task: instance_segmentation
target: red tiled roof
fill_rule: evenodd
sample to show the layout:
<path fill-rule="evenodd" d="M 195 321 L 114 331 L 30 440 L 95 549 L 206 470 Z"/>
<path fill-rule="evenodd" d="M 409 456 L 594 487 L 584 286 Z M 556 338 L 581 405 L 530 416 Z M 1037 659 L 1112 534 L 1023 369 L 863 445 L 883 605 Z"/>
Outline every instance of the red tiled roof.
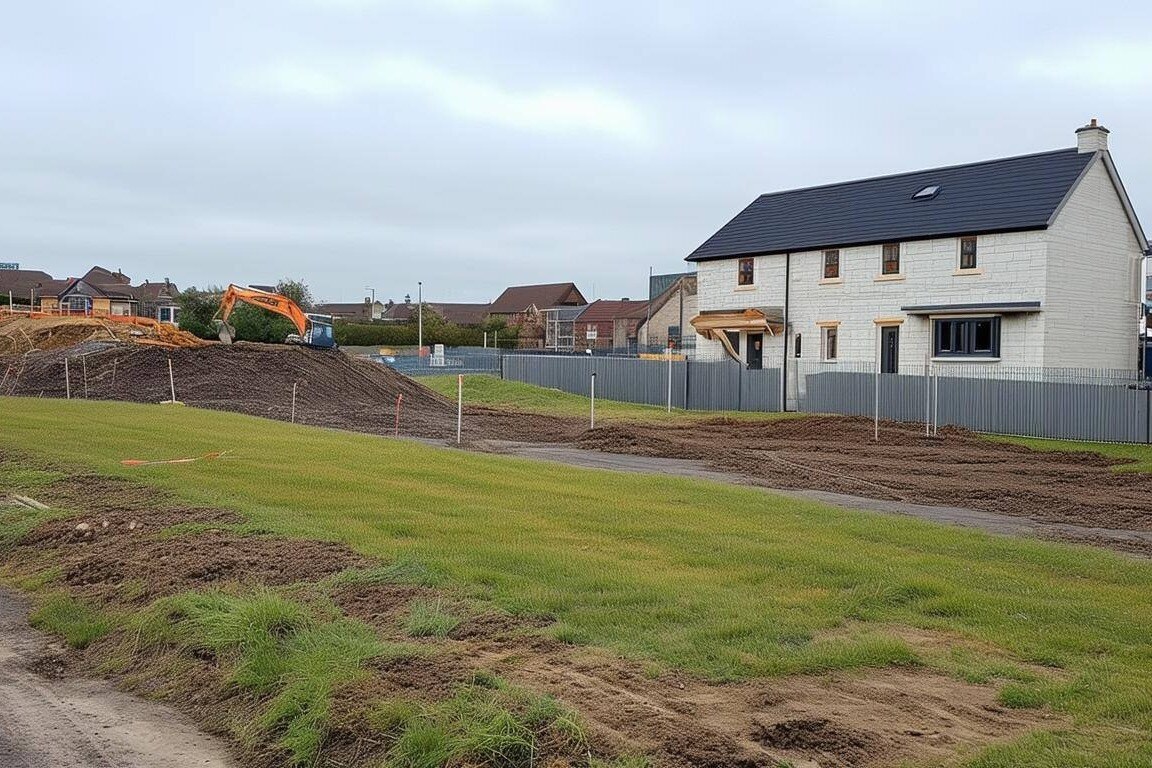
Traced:
<path fill-rule="evenodd" d="M 644 317 L 649 302 L 641 300 L 597 300 L 589 305 L 577 318 L 577 322 L 593 322 L 610 321 L 618 319 Z"/>
<path fill-rule="evenodd" d="M 517 286 L 508 287 L 490 306 L 489 312 L 495 314 L 513 314 L 523 312 L 532 307 L 542 310 L 557 306 L 576 306 L 586 304 L 585 299 L 573 282 Z"/>

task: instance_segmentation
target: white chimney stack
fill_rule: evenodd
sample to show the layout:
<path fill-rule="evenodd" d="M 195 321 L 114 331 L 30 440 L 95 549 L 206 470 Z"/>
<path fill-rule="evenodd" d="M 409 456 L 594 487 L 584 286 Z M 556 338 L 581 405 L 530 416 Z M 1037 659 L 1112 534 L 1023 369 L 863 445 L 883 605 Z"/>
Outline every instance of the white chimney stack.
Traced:
<path fill-rule="evenodd" d="M 1078 151 L 1082 153 L 1108 150 L 1108 138 L 1109 130 L 1098 124 L 1097 119 L 1092 117 L 1090 123 L 1076 130 Z"/>

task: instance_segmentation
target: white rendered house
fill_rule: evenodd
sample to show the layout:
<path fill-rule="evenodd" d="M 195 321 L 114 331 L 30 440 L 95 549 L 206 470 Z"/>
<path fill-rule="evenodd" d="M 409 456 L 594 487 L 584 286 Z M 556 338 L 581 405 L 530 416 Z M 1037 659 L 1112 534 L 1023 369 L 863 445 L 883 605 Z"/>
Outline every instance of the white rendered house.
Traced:
<path fill-rule="evenodd" d="M 686 258 L 698 266 L 699 315 L 693 318 L 699 355 L 719 359 L 728 355 L 753 368 L 788 366 L 793 361 L 869 361 L 894 374 L 931 361 L 942 364 L 959 362 L 1011 367 L 1137 369 L 1139 357 L 1137 326 L 1142 314 L 1142 260 L 1150 248 L 1107 149 L 1108 131 L 1094 121 L 1078 130 L 1076 148 L 769 194 L 759 197 Z"/>

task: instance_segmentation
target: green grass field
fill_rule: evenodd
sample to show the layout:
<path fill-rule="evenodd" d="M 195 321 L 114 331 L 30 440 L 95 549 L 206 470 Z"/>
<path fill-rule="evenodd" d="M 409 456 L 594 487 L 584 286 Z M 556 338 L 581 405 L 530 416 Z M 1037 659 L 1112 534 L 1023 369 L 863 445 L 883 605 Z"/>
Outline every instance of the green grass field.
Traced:
<path fill-rule="evenodd" d="M 1136 444 L 1100 443 L 989 435 L 990 440 L 1016 443 L 1038 451 L 1060 451 L 1097 453 L 1124 463 L 1116 465 L 1116 471 L 1152 472 L 1152 446 Z"/>
<path fill-rule="evenodd" d="M 516 612 L 553 614 L 560 638 L 613 649 L 627 656 L 720 679 L 921 663 L 975 681 L 993 681 L 1008 706 L 1045 707 L 1066 718 L 1050 732 L 986 751 L 973 766 L 1135 766 L 1152 764 L 1152 566 L 1105 551 L 1019 539 L 803 502 L 754 490 L 692 480 L 583 470 L 187 408 L 58 400 L 0 399 L 0 431 L 6 441 L 38 456 L 168 488 L 191 503 L 238 509 L 257 527 L 287 535 L 342 541 L 370 556 L 418 561 L 439 574 L 445 585 Z M 222 450 L 229 456 L 217 462 L 126 468 L 121 459 L 165 459 Z M 901 639 L 901 626 L 940 632 L 956 640 L 951 646 L 916 647 Z M 434 634 L 445 620 L 431 607 L 413 623 Z"/>
<path fill-rule="evenodd" d="M 590 413 L 590 397 L 514 381 L 502 380 L 490 374 L 465 375 L 463 395 L 466 404 L 552 415 L 588 418 Z M 697 420 L 721 416 L 744 419 L 770 419 L 796 417 L 800 414 L 744 412 L 689 411 L 674 409 L 670 412 L 663 407 L 629 403 L 598 398 L 596 405 L 596 421 L 664 421 Z M 416 381 L 453 400 L 457 398 L 457 377 L 453 375 L 419 377 Z"/>

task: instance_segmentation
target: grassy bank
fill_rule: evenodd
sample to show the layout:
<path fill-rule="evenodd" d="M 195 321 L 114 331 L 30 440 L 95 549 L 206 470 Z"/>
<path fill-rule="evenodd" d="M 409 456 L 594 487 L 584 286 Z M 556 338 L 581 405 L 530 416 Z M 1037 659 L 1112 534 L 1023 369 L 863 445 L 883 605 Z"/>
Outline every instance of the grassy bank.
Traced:
<path fill-rule="evenodd" d="M 995 441 L 1015 443 L 1037 451 L 1086 452 L 1099 454 L 1117 460 L 1116 471 L 1129 471 L 1152 472 L 1152 446 L 1139 444 L 1103 443 L 989 435 L 988 439 Z"/>
<path fill-rule="evenodd" d="M 343 541 L 367 555 L 418 560 L 477 599 L 492 601 L 514 612 L 555 615 L 560 638 L 614 649 L 628 656 L 723 679 L 921 663 L 973 680 L 996 681 L 1006 706 L 1047 707 L 1068 718 L 1056 733 L 988 751 L 974 765 L 1137 765 L 1152 758 L 1147 736 L 1152 720 L 1152 567 L 1107 552 L 992 535 L 791 500 L 759 491 L 689 480 L 579 470 L 185 408 L 123 404 L 0 399 L 0 431 L 21 448 L 60 462 L 82 463 L 103 473 L 131 477 L 172 490 L 191 503 L 238 509 L 261 529 L 297 536 Z M 176 458 L 226 450 L 226 458 L 190 464 L 124 468 L 120 460 Z M 951 639 L 943 643 L 918 643 L 899 627 L 916 628 Z M 444 620 L 431 609 L 413 621 L 433 635 Z M 85 428 L 82 452 L 71 439 L 79 423 Z"/>
<path fill-rule="evenodd" d="M 519 382 L 504 380 L 492 375 L 475 374 L 464 376 L 464 402 L 469 405 L 477 405 L 550 415 L 588 418 L 590 410 L 590 397 Z M 675 408 L 669 413 L 665 407 L 621 402 L 597 398 L 596 413 L 598 422 L 623 421 L 663 421 L 696 420 L 720 416 L 744 419 L 794 418 L 800 414 L 785 414 L 746 412 L 686 411 Z M 452 375 L 420 376 L 416 381 L 453 400 L 457 398 L 457 376 Z"/>

